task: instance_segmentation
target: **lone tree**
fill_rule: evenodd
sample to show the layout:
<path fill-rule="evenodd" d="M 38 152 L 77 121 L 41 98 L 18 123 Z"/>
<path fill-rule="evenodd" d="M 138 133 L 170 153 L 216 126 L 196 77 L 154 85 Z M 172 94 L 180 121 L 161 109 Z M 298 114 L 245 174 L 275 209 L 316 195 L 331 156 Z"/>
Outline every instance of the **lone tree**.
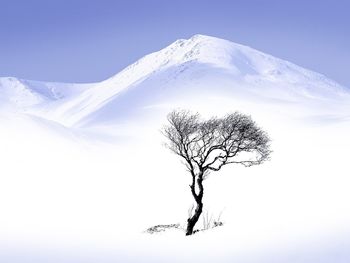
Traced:
<path fill-rule="evenodd" d="M 222 118 L 214 117 L 208 120 L 201 120 L 199 114 L 194 114 L 185 110 L 176 110 L 168 114 L 168 119 L 169 123 L 161 130 L 168 140 L 167 147 L 176 154 L 183 158 L 185 164 L 192 177 L 190 188 L 191 192 L 196 203 L 195 211 L 188 217 L 187 224 L 186 235 L 192 235 L 194 232 L 194 228 L 203 210 L 203 195 L 204 193 L 203 182 L 208 176 L 211 171 L 219 171 L 224 165 L 231 164 L 240 164 L 247 167 L 260 164 L 269 158 L 271 152 L 269 148 L 270 139 L 264 131 L 259 128 L 249 116 L 237 112 L 229 114 Z"/>

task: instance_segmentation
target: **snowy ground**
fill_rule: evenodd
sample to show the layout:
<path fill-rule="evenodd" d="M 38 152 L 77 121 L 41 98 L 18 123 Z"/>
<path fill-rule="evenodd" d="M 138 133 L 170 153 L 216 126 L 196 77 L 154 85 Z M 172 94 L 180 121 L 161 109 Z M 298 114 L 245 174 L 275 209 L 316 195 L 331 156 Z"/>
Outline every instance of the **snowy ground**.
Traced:
<path fill-rule="evenodd" d="M 350 119 L 349 92 L 345 89 L 316 73 L 312 73 L 271 57 L 252 61 L 252 68 L 262 71 L 255 75 L 241 64 L 234 64 L 236 68 L 245 72 L 244 78 L 235 71 L 227 75 L 217 68 L 227 67 L 232 70 L 229 59 L 223 59 L 222 54 L 237 55 L 237 50 L 226 52 L 233 46 L 205 38 L 204 42 L 179 41 L 159 53 L 150 56 L 158 62 L 151 67 L 146 63 L 142 69 L 149 67 L 153 73 L 140 71 L 143 79 L 129 88 L 128 76 L 115 77 L 100 84 L 90 84 L 74 87 L 65 84 L 60 98 L 54 98 L 52 88 L 50 93 L 37 92 L 38 82 L 25 87 L 19 84 L 3 85 L 0 101 L 4 102 L 0 114 L 0 211 L 0 262 L 7 262 L 196 262 L 245 262 L 250 263 L 293 262 L 350 262 L 350 230 L 350 179 L 348 169 Z M 249 114 L 272 137 L 272 160 L 259 166 L 248 168 L 231 165 L 212 175 L 205 182 L 204 208 L 215 217 L 222 213 L 223 226 L 187 237 L 179 229 L 152 235 L 142 232 L 149 227 L 160 224 L 185 223 L 192 199 L 188 186 L 190 178 L 180 160 L 161 145 L 165 140 L 159 131 L 166 122 L 166 113 L 175 107 L 189 108 L 201 112 L 204 116 L 219 115 L 236 110 Z M 207 54 L 201 57 L 184 73 L 174 76 L 173 60 L 168 70 L 158 70 L 160 65 L 164 66 L 163 53 L 171 53 L 183 64 L 181 52 L 177 48 L 185 46 L 188 61 L 197 52 Z M 270 80 L 262 73 L 267 61 L 277 64 L 282 76 L 280 80 Z M 240 47 L 250 59 L 261 55 Z M 207 45 L 215 48 L 193 49 L 192 45 Z M 128 89 L 120 94 L 120 85 L 128 85 Z M 223 89 L 209 90 L 215 84 Z M 207 65 L 223 62 L 213 68 Z M 225 52 L 218 53 L 218 44 Z M 248 90 L 252 83 L 257 84 Z"/>

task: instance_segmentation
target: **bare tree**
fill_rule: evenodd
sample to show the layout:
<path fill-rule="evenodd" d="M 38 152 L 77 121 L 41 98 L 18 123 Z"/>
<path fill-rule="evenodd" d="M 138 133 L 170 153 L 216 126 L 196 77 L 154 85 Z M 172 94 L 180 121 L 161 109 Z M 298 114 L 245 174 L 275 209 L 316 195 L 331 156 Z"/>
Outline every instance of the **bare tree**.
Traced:
<path fill-rule="evenodd" d="M 270 140 L 266 133 L 258 127 L 252 119 L 248 116 L 237 112 L 229 114 L 222 118 L 214 117 L 208 120 L 201 120 L 199 114 L 194 114 L 185 110 L 176 110 L 167 115 L 169 123 L 162 130 L 163 134 L 167 137 L 168 141 L 166 145 L 173 152 L 183 158 L 185 164 L 192 177 L 190 189 L 196 203 L 196 209 L 189 216 L 187 223 L 186 235 L 192 235 L 194 232 L 194 227 L 198 220 L 203 210 L 203 195 L 204 193 L 203 182 L 208 176 L 211 171 L 219 171 L 225 164 L 240 164 L 247 167 L 260 164 L 269 158 L 270 152 Z"/>

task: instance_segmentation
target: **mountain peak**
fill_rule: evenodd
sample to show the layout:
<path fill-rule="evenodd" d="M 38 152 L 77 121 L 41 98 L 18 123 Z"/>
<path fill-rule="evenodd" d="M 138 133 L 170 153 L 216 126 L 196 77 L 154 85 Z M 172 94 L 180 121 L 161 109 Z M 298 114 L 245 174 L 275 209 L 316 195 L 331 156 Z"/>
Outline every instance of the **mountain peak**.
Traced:
<path fill-rule="evenodd" d="M 182 63 L 187 62 L 193 60 L 197 60 L 202 62 L 207 63 L 217 64 L 222 66 L 228 64 L 231 56 L 232 50 L 235 49 L 244 48 L 244 47 L 229 41 L 214 37 L 203 35 L 197 34 L 188 39 L 180 39 L 176 41 L 161 51 L 162 55 L 167 55 L 168 60 L 177 63 Z"/>
<path fill-rule="evenodd" d="M 189 41 L 199 42 L 208 41 L 218 41 L 223 42 L 221 41 L 230 42 L 227 40 L 216 37 L 207 35 L 200 34 L 197 34 L 193 35 L 190 39 L 189 37 Z"/>

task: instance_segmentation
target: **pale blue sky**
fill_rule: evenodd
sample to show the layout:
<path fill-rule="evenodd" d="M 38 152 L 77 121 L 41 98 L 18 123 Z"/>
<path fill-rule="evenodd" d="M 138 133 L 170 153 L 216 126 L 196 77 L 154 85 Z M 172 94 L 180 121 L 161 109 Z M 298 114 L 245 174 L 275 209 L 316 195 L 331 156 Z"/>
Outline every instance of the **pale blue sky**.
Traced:
<path fill-rule="evenodd" d="M 350 1 L 344 0 L 214 0 L 180 0 L 174 1 L 158 0 L 34 0 L 0 0 L 0 76 L 13 76 L 30 79 L 52 81 L 75 82 L 85 82 L 100 81 L 113 75 L 142 56 L 162 48 L 179 38 L 188 38 L 197 33 L 211 35 L 244 44 L 324 74 L 345 85 L 350 87 L 350 14 Z"/>

